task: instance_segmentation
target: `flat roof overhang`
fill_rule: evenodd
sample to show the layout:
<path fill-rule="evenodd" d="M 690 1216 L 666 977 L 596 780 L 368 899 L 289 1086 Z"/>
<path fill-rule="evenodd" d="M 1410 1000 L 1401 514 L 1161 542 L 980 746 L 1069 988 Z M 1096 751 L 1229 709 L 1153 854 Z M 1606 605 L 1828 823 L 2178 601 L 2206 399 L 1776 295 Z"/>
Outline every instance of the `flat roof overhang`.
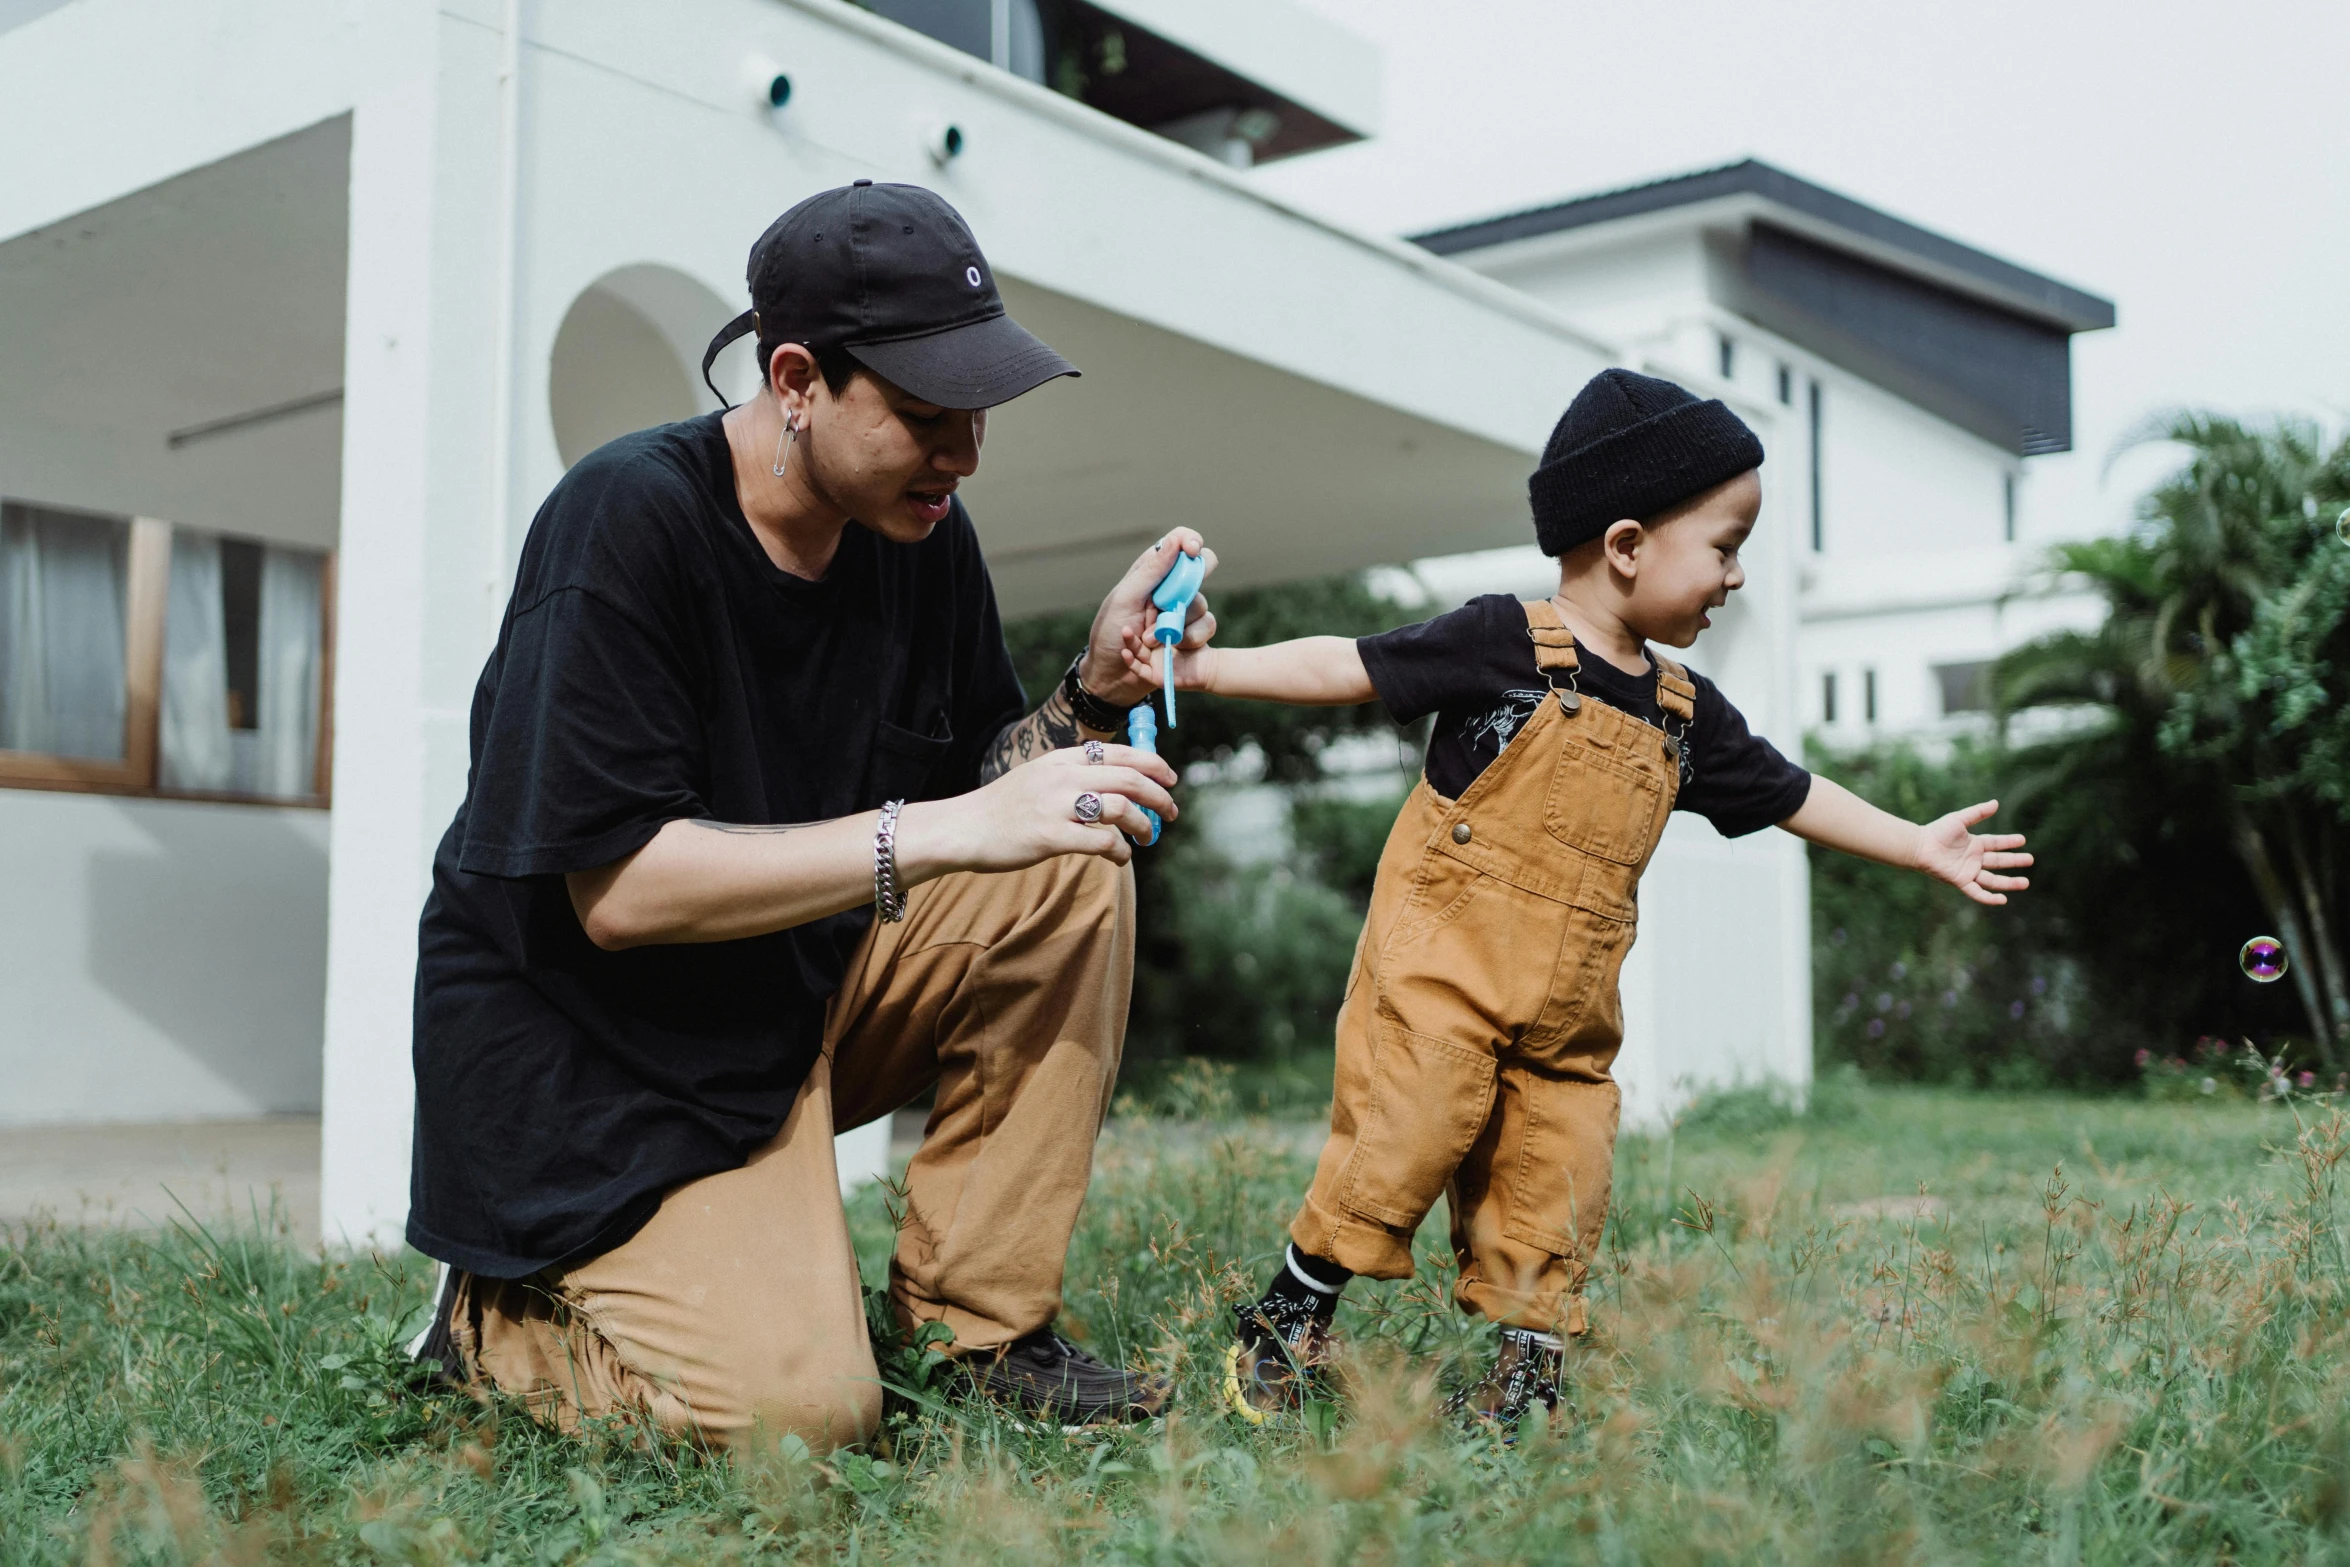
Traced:
<path fill-rule="evenodd" d="M 1086 372 L 1008 405 L 992 420 L 984 467 L 966 490 L 1008 612 L 1089 603 L 1142 545 L 1173 525 L 1195 525 L 1218 542 L 1224 585 L 1275 581 L 1527 539 L 1526 474 L 1561 407 L 1614 353 L 1545 305 L 1405 243 L 1338 226 L 1259 190 L 1243 173 L 834 0 L 788 0 L 760 11 L 794 28 L 769 51 L 794 63 L 794 110 L 775 122 L 742 109 L 733 63 L 724 48 L 682 49 L 675 30 L 639 16 L 607 17 L 595 36 L 554 12 L 543 23 L 552 53 L 624 58 L 639 81 L 723 109 L 727 122 L 706 134 L 718 167 L 794 167 L 795 181 L 742 200 L 743 181 L 718 179 L 705 191 L 625 190 L 632 227 L 660 233 L 666 209 L 741 206 L 715 228 L 723 238 L 692 271 L 731 302 L 744 248 L 782 201 L 859 176 L 924 183 L 956 203 L 990 255 L 1012 312 Z M 621 115 L 578 124 L 569 167 L 539 181 L 541 209 L 616 199 L 609 173 L 643 129 Z M 611 267 L 643 258 L 602 235 L 586 234 L 562 287 L 529 284 L 549 308 Z M 967 150 L 942 169 L 920 155 L 908 108 L 961 126 Z M 551 338 L 552 318 L 526 323 L 525 342 Z"/>
<path fill-rule="evenodd" d="M 1277 580 L 1525 540 L 1524 476 L 1560 407 L 1613 354 L 1546 306 L 1411 245 L 1334 225 L 1255 188 L 1243 173 L 834 0 L 694 0 L 658 11 L 585 1 L 525 12 L 519 248 L 513 539 L 561 468 L 548 427 L 546 358 L 567 307 L 607 272 L 647 261 L 675 268 L 711 290 L 712 329 L 740 304 L 742 253 L 778 209 L 808 192 L 862 176 L 927 183 L 959 206 L 989 250 L 1014 311 L 1088 371 L 1004 409 L 969 497 L 1012 612 L 1084 602 L 1148 536 L 1187 523 L 1217 538 L 1226 585 Z M 35 176 L 0 194 L 0 239 L 72 218 L 348 112 L 356 142 L 376 117 L 461 112 L 370 72 L 362 7 L 284 5 L 257 19 L 222 0 L 152 7 L 154 27 L 123 32 L 73 5 L 0 37 L 0 82 L 21 110 L 0 133 L 0 158 Z M 232 333 L 206 395 L 155 412 L 164 429 L 329 391 L 308 368 L 265 373 L 284 344 Z M 428 196 L 407 221 L 434 223 L 437 262 L 418 290 L 493 293 L 496 241 L 485 202 Z M 425 24 L 451 105 L 493 104 L 448 61 L 495 72 L 500 6 L 455 0 Z M 30 127 L 65 121 L 97 60 L 157 87 L 90 125 L 70 161 L 37 154 Z M 753 104 L 743 68 L 756 55 L 789 63 L 796 94 L 781 116 Z M 445 133 L 441 178 L 482 182 L 494 150 Z M 437 362 L 488 361 L 495 334 L 481 328 L 432 338 Z M 943 168 L 924 155 L 922 128 L 941 120 L 964 128 L 966 152 Z M 296 182 L 319 203 L 344 201 L 340 179 Z M 383 345 L 351 338 L 345 367 L 373 363 Z M 225 440 L 202 448 L 208 466 L 254 444 Z M 370 432 L 356 421 L 345 436 L 344 460 Z M 352 284 L 377 261 L 353 254 Z"/>

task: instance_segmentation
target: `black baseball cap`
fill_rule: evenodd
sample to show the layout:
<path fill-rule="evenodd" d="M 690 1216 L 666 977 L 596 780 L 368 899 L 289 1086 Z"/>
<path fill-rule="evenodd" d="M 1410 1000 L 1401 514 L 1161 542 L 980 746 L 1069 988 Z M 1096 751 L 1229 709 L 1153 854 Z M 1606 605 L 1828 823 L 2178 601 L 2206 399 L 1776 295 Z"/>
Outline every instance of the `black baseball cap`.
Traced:
<path fill-rule="evenodd" d="M 917 398 L 949 408 L 987 408 L 1010 400 L 1055 377 L 1081 372 L 1008 316 L 987 261 L 960 215 L 940 196 L 921 187 L 862 180 L 803 199 L 771 224 L 751 249 L 746 275 L 753 306 L 712 338 L 701 365 L 707 385 L 717 352 L 741 336 L 755 333 L 762 344 L 802 343 L 812 350 L 838 348 Z"/>

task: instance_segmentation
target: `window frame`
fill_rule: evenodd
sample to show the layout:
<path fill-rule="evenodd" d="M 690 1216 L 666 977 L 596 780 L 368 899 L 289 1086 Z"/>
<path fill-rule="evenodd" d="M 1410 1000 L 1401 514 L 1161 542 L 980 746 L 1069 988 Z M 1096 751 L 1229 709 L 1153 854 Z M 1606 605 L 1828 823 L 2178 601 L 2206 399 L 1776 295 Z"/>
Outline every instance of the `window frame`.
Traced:
<path fill-rule="evenodd" d="M 24 501 L 51 510 L 68 510 L 129 524 L 124 596 L 126 689 L 124 755 L 120 762 L 0 748 L 0 788 L 324 810 L 331 808 L 336 622 L 336 550 L 324 551 L 321 566 L 321 685 L 317 743 L 310 795 L 283 797 L 224 791 L 196 791 L 167 788 L 158 784 L 161 694 L 172 538 L 177 525 L 165 520 Z"/>

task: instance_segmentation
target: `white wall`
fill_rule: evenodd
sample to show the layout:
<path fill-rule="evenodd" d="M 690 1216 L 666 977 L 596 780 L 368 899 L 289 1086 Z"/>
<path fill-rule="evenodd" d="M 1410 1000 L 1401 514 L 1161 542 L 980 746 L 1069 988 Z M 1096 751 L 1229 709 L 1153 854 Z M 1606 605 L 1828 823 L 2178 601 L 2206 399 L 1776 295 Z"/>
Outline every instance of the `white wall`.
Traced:
<path fill-rule="evenodd" d="M 316 810 L 163 801 L 0 789 L 0 866 L 6 866 L 5 896 L 0 896 L 0 1123 L 204 1119 L 318 1108 L 326 938 L 327 816 Z"/>

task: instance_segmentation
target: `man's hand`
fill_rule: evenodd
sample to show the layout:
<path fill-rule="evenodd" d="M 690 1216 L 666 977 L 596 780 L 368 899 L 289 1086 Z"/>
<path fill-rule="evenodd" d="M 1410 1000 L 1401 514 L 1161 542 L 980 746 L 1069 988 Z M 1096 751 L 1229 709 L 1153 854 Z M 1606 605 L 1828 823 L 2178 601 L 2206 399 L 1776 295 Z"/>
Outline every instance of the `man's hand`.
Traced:
<path fill-rule="evenodd" d="M 1087 692 L 1122 708 L 1137 705 L 1148 697 L 1153 687 L 1128 671 L 1123 651 L 1128 635 L 1147 643 L 1157 612 L 1150 595 L 1171 568 L 1178 552 L 1202 556 L 1209 575 L 1215 570 L 1217 557 L 1194 529 L 1176 529 L 1140 555 L 1102 603 L 1093 622 L 1080 679 Z M 1180 649 L 1191 650 L 1205 646 L 1214 636 L 1215 620 L 1204 591 L 1191 599 Z"/>
<path fill-rule="evenodd" d="M 1916 869 L 1954 886 L 1975 902 L 1995 906 L 2007 903 L 2007 892 L 2028 889 L 2029 878 L 1999 873 L 2033 865 L 2033 855 L 2020 852 L 2027 839 L 2021 834 L 1973 834 L 1969 829 L 1996 813 L 1998 801 L 1989 800 L 1955 811 L 1917 828 Z"/>
<path fill-rule="evenodd" d="M 1088 762 L 1083 748 L 1056 750 L 1027 765 L 1013 767 L 971 794 L 905 806 L 898 837 L 898 862 L 908 885 L 950 871 L 1005 871 L 1021 869 L 1059 854 L 1098 854 L 1123 865 L 1132 857 L 1130 837 L 1148 840 L 1153 832 L 1141 809 L 1147 807 L 1169 823 L 1180 813 L 1169 791 L 1177 780 L 1173 768 L 1162 757 L 1121 745 L 1102 744 L 1103 761 Z M 1099 796 L 1103 808 L 1097 822 L 1079 821 L 1075 801 L 1085 792 Z"/>

